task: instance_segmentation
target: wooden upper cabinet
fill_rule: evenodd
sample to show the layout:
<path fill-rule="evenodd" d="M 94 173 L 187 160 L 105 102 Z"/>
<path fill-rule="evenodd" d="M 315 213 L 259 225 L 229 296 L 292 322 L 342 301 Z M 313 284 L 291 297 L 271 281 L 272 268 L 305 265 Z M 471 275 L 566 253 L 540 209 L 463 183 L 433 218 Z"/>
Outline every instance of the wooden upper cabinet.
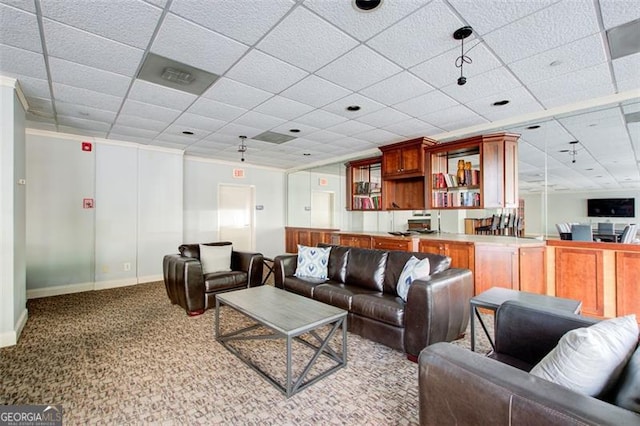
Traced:
<path fill-rule="evenodd" d="M 402 142 L 381 147 L 382 154 L 382 175 L 383 179 L 398 179 L 425 176 L 425 157 L 424 148 L 438 143 L 430 138 L 418 138 Z"/>

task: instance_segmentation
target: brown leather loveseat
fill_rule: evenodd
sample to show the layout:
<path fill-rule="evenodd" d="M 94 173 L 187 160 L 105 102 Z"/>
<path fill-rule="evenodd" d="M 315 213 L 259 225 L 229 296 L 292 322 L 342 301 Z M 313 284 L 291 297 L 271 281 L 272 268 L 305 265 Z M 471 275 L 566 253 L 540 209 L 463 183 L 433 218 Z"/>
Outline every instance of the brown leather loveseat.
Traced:
<path fill-rule="evenodd" d="M 215 307 L 215 295 L 223 292 L 262 285 L 263 265 L 263 255 L 259 253 L 243 252 L 232 250 L 229 271 L 204 274 L 200 257 L 200 249 L 199 244 L 184 244 L 179 246 L 179 254 L 173 254 L 165 255 L 163 262 L 163 272 L 167 295 L 173 304 L 177 304 L 186 310 L 188 315 L 193 316 L 201 314 L 207 309 Z M 230 241 L 203 244 L 209 246 L 220 246 L 231 245 Z"/>
<path fill-rule="evenodd" d="M 310 282 L 296 277 L 297 254 L 278 255 L 274 260 L 275 286 L 344 309 L 348 311 L 348 330 L 369 339 L 405 352 L 410 359 L 416 360 L 419 353 L 426 346 L 436 342 L 449 341 L 459 338 L 465 332 L 469 319 L 469 300 L 474 293 L 471 270 L 450 268 L 451 258 L 435 254 L 377 250 L 339 246 L 324 246 L 331 247 L 328 263 L 328 280 L 324 282 Z M 425 280 L 414 280 L 409 289 L 406 303 L 396 292 L 396 285 L 406 262 L 412 256 L 421 259 L 428 257 L 431 269 L 430 277 Z"/>
<path fill-rule="evenodd" d="M 421 425 L 443 425 L 447 424 L 470 425 L 640 425 L 640 415 L 633 410 L 640 410 L 640 349 L 636 349 L 611 391 L 598 398 L 579 393 L 533 375 L 528 372 L 554 348 L 565 333 L 576 328 L 588 327 L 598 321 L 593 319 L 510 301 L 504 303 L 496 312 L 495 349 L 488 357 L 450 343 L 439 343 L 424 349 L 419 356 L 419 416 Z M 615 405 L 615 401 L 624 404 L 626 408 Z"/>

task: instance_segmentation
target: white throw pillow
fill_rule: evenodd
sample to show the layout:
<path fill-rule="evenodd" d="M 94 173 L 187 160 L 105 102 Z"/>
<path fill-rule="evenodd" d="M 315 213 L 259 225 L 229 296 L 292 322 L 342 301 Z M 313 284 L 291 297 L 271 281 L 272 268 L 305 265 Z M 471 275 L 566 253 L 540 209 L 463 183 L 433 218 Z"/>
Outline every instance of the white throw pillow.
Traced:
<path fill-rule="evenodd" d="M 561 338 L 557 346 L 531 370 L 531 374 L 542 378 L 580 393 L 592 396 L 597 396 L 603 394 L 616 382 L 626 363 L 638 343 L 638 325 L 634 314 L 602 321 L 589 327 L 575 329 L 568 332 Z"/>
<path fill-rule="evenodd" d="M 232 245 L 214 246 L 203 245 L 199 245 L 200 253 L 200 258 L 203 274 L 206 274 L 216 272 L 226 272 L 231 271 L 231 261 Z"/>
<path fill-rule="evenodd" d="M 299 278 L 303 279 L 308 278 L 316 280 L 327 280 L 328 272 L 328 263 L 330 251 L 330 247 L 318 248 L 320 247 L 309 247 L 301 245 L 298 245 L 298 253 L 297 266 L 294 275 Z"/>
<path fill-rule="evenodd" d="M 424 259 L 420 260 L 413 256 L 407 260 L 399 278 L 396 289 L 398 296 L 402 298 L 406 302 L 410 285 L 411 285 L 414 280 L 428 278 L 430 274 L 430 266 L 429 259 L 425 257 Z"/>

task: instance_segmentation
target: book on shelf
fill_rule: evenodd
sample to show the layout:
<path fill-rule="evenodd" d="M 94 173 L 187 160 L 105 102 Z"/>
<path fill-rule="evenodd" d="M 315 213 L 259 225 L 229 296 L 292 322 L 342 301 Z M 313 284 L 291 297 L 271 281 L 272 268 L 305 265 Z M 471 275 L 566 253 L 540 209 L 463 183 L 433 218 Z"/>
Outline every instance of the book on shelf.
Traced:
<path fill-rule="evenodd" d="M 450 188 L 472 186 L 478 186 L 480 178 L 480 170 L 465 170 L 465 180 L 462 186 L 457 175 L 444 173 L 434 173 L 432 176 L 432 184 L 433 188 L 441 189 L 446 188 Z"/>
<path fill-rule="evenodd" d="M 355 196 L 353 199 L 353 209 L 360 210 L 376 210 L 380 209 L 381 203 L 381 196 Z"/>
<path fill-rule="evenodd" d="M 353 190 L 353 194 L 361 195 L 366 194 L 376 193 L 381 191 L 381 187 L 378 182 L 366 181 L 357 181 L 353 183 L 354 187 Z"/>
<path fill-rule="evenodd" d="M 479 192 L 472 191 L 458 192 L 452 192 L 448 191 L 446 192 L 434 192 L 432 198 L 432 206 L 437 208 L 454 207 L 480 207 L 480 196 Z"/>

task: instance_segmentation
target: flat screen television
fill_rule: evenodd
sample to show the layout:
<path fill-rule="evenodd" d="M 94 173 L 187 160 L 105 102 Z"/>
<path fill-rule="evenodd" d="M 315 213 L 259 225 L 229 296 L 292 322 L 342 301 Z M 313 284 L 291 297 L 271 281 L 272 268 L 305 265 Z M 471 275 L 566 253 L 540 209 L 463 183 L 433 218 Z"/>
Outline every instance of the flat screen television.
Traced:
<path fill-rule="evenodd" d="M 630 218 L 635 217 L 635 198 L 605 198 L 601 199 L 587 199 L 588 217 L 609 217 Z"/>

